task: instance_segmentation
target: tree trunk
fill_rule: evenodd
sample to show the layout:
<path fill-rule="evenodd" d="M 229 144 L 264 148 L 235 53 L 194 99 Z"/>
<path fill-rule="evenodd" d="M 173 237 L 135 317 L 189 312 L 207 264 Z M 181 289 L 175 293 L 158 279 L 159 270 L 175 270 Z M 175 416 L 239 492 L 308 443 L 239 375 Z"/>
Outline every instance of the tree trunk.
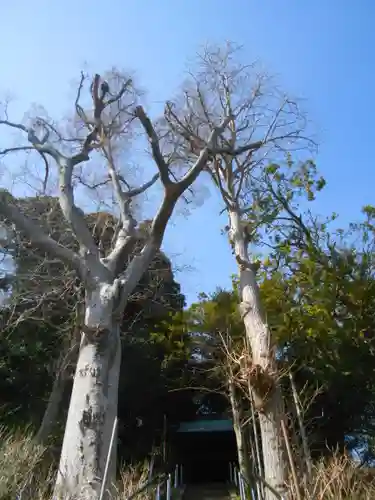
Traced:
<path fill-rule="evenodd" d="M 249 259 L 246 240 L 238 208 L 229 209 L 230 237 L 233 243 L 235 255 L 239 268 L 241 303 L 241 311 L 247 336 L 251 349 L 254 372 L 250 379 L 254 397 L 255 407 L 258 412 L 261 432 L 265 479 L 280 495 L 284 495 L 286 491 L 286 481 L 287 463 L 284 451 L 281 423 L 284 411 L 281 392 L 278 384 L 274 351 L 271 347 L 271 341 L 270 334 L 261 305 L 259 290 L 254 272 Z M 265 500 L 273 500 L 278 497 L 270 490 L 265 488 Z"/>
<path fill-rule="evenodd" d="M 71 366 L 76 364 L 79 351 L 79 344 L 75 343 L 70 347 L 68 352 L 64 354 L 56 375 L 46 409 L 39 429 L 35 438 L 36 442 L 40 444 L 44 444 L 52 433 L 55 424 L 56 424 L 64 392 L 68 379 L 68 374 Z"/>
<path fill-rule="evenodd" d="M 86 293 L 85 328 L 83 333 L 71 397 L 57 479 L 53 498 L 60 500 L 75 498 L 82 500 L 98 500 L 108 452 L 111 453 L 111 471 L 108 476 L 107 490 L 112 486 L 116 460 L 116 446 L 109 450 L 111 435 L 117 412 L 118 388 L 121 354 L 120 332 L 119 325 L 113 322 L 113 311 L 115 295 L 115 287 L 107 283 L 100 283 L 96 289 Z"/>
<path fill-rule="evenodd" d="M 239 468 L 240 472 L 249 486 L 251 485 L 250 463 L 250 459 L 248 445 L 242 425 L 242 408 L 236 390 L 235 386 L 232 380 L 229 380 L 229 393 L 233 419 L 233 425 L 236 439 L 237 449 Z"/>

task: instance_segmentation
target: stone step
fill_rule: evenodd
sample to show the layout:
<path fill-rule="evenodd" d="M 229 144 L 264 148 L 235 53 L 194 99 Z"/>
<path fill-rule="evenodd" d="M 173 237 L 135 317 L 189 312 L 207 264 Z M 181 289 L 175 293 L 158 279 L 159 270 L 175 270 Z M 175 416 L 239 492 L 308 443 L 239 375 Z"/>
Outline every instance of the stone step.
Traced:
<path fill-rule="evenodd" d="M 225 484 L 203 484 L 201 485 L 193 485 L 187 486 L 184 496 L 184 500 L 229 500 L 230 496 L 229 492 Z"/>

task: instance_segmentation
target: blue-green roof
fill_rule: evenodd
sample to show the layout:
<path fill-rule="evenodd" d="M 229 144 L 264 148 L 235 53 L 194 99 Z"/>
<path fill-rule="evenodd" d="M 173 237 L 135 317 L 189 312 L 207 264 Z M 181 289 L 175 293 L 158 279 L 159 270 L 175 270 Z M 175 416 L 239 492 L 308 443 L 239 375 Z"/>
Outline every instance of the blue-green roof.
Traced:
<path fill-rule="evenodd" d="M 233 430 L 233 425 L 232 420 L 228 419 L 218 419 L 216 420 L 199 420 L 186 422 L 182 422 L 178 428 L 177 432 L 181 433 L 196 432 L 227 432 Z"/>

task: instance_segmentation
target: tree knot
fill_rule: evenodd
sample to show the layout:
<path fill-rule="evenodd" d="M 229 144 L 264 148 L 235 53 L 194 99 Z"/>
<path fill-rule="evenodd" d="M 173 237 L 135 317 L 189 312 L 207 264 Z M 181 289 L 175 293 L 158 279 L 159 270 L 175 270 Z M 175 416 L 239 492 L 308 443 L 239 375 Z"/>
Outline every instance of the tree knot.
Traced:
<path fill-rule="evenodd" d="M 251 303 L 247 301 L 242 301 L 239 306 L 239 310 L 242 321 L 250 311 L 251 311 L 252 307 Z"/>
<path fill-rule="evenodd" d="M 244 270 L 249 269 L 251 268 L 251 264 L 238 255 L 235 256 L 235 257 L 238 264 L 240 268 L 240 270 Z"/>
<path fill-rule="evenodd" d="M 111 333 L 109 329 L 105 327 L 99 327 L 101 326 L 94 327 L 90 327 L 86 325 L 82 325 L 82 330 L 85 335 L 87 339 L 90 343 L 99 344 L 106 340 L 107 340 Z"/>
<path fill-rule="evenodd" d="M 249 376 L 249 380 L 253 393 L 255 409 L 260 412 L 264 411 L 266 406 L 269 401 L 275 387 L 275 383 L 274 379 L 268 368 L 264 368 L 258 364 L 253 364 L 248 374 Z"/>

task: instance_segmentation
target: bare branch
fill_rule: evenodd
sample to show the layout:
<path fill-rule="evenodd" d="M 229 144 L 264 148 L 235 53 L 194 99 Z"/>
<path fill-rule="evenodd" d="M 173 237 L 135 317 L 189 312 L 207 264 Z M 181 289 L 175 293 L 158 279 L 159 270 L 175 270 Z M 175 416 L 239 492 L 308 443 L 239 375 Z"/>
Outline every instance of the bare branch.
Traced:
<path fill-rule="evenodd" d="M 165 191 L 164 198 L 156 216 L 153 221 L 151 228 L 151 234 L 156 245 L 160 245 L 163 238 L 166 226 L 171 216 L 176 203 L 178 199 L 189 186 L 194 182 L 205 167 L 209 158 L 209 152 L 211 148 L 213 148 L 218 138 L 233 117 L 226 117 L 219 126 L 213 129 L 208 140 L 207 146 L 202 149 L 195 163 L 183 177 L 180 181 L 173 183 L 169 180 L 169 185 L 165 186 Z"/>
<path fill-rule="evenodd" d="M 82 72 L 76 98 L 75 105 L 77 114 L 84 124 L 89 130 L 89 134 L 86 136 L 81 153 L 82 156 L 88 155 L 91 150 L 101 148 L 111 132 L 111 126 L 107 126 L 103 123 L 103 119 L 102 115 L 105 109 L 116 103 L 119 103 L 126 92 L 132 85 L 132 79 L 128 78 L 121 86 L 120 90 L 112 97 L 106 100 L 106 96 L 111 94 L 108 82 L 102 79 L 99 74 L 95 74 L 90 88 L 93 105 L 93 120 L 89 119 L 79 103 L 85 77 Z M 117 115 L 123 110 L 119 109 Z M 112 127 L 115 125 L 112 122 Z"/>
<path fill-rule="evenodd" d="M 131 197 L 122 190 L 119 177 L 116 170 L 111 152 L 110 143 L 108 150 L 103 150 L 108 162 L 108 168 L 114 191 L 120 211 L 121 221 L 121 228 L 117 236 L 113 250 L 106 259 L 107 267 L 112 270 L 116 269 L 124 258 L 133 248 L 135 244 L 134 238 L 136 223 L 131 211 Z"/>
<path fill-rule="evenodd" d="M 79 138 L 75 137 L 67 137 L 63 136 L 61 132 L 51 123 L 50 123 L 45 119 L 39 116 L 38 115 L 37 120 L 40 124 L 42 124 L 47 129 L 48 129 L 53 132 L 58 139 L 59 141 L 71 143 L 78 143 L 82 142 Z"/>
<path fill-rule="evenodd" d="M 248 66 L 237 63 L 233 57 L 233 50 L 230 46 L 222 50 L 215 48 L 204 51 L 200 58 L 197 70 L 181 93 L 180 100 L 169 106 L 166 119 L 172 132 L 171 140 L 175 141 L 181 160 L 197 156 L 207 142 L 212 125 L 231 115 L 233 116 L 218 138 L 217 142 L 209 150 L 209 162 L 206 169 L 221 193 L 226 207 L 234 203 L 241 212 L 245 203 L 251 207 L 255 194 L 265 189 L 264 174 L 266 163 L 283 161 L 287 152 L 310 148 L 315 143 L 305 134 L 306 118 L 295 102 L 284 96 L 264 73 L 257 73 L 255 64 Z"/>
<path fill-rule="evenodd" d="M 219 147 L 216 149 L 212 150 L 212 154 L 226 154 L 234 157 L 250 151 L 252 152 L 257 150 L 261 148 L 265 143 L 262 141 L 257 141 L 254 143 L 247 144 L 237 148 L 226 147 L 222 148 L 223 147 Z"/>
<path fill-rule="evenodd" d="M 77 239 L 81 246 L 81 250 L 84 254 L 89 253 L 99 262 L 99 251 L 85 221 L 83 212 L 75 205 L 73 188 L 72 183 L 72 176 L 75 163 L 73 159 L 67 159 L 64 161 L 59 161 L 59 198 L 62 211 L 66 219 L 70 224 Z"/>
<path fill-rule="evenodd" d="M 37 247 L 54 257 L 61 259 L 65 263 L 76 270 L 81 276 L 84 269 L 84 264 L 78 255 L 69 249 L 62 246 L 50 237 L 37 225 L 28 217 L 25 216 L 13 203 L 13 197 L 7 191 L 1 190 L 0 193 L 0 212 L 8 219 L 15 224 L 17 228 L 24 232 Z"/>
<path fill-rule="evenodd" d="M 31 151 L 35 149 L 33 146 L 19 146 L 17 147 L 13 147 L 0 150 L 0 156 L 4 156 L 9 153 L 15 152 L 26 151 Z"/>
<path fill-rule="evenodd" d="M 49 138 L 49 129 L 41 122 L 36 123 L 42 125 L 45 130 L 42 140 L 38 138 L 33 128 L 28 128 L 23 125 L 10 122 L 6 120 L 1 120 L 0 124 L 4 124 L 28 133 L 28 139 L 32 144 L 35 150 L 39 152 L 45 161 L 47 167 L 44 185 L 45 187 L 48 176 L 48 163 L 44 155 L 51 155 L 57 164 L 59 169 L 59 182 L 60 190 L 59 195 L 61 208 L 66 219 L 70 223 L 75 234 L 82 247 L 99 258 L 98 250 L 84 220 L 83 214 L 74 203 L 72 181 L 73 167 L 83 159 L 78 155 L 70 159 L 66 157 L 50 144 L 47 142 Z"/>
<path fill-rule="evenodd" d="M 106 266 L 110 269 L 117 275 L 118 269 L 122 267 L 126 257 L 132 252 L 136 243 L 135 235 L 136 221 L 133 216 L 131 209 L 131 205 L 132 199 L 144 192 L 154 184 L 160 176 L 159 173 L 155 174 L 152 179 L 137 188 L 130 189 L 128 185 L 128 190 L 124 191 L 121 186 L 122 177 L 117 173 L 111 149 L 111 143 L 108 144 L 108 149 L 102 148 L 108 163 L 109 176 L 112 182 L 114 191 L 120 211 L 121 219 L 121 228 L 116 238 L 113 250 L 106 259 Z"/>
<path fill-rule="evenodd" d="M 123 96 L 128 89 L 132 84 L 133 83 L 131 78 L 130 78 L 125 81 L 120 90 L 118 93 L 107 101 L 106 106 L 109 106 L 114 103 L 120 101 Z"/>
<path fill-rule="evenodd" d="M 106 105 L 104 98 L 106 94 L 103 90 L 99 90 L 100 76 L 95 74 L 92 86 L 92 94 L 94 106 L 94 124 L 90 132 L 85 139 L 82 149 L 79 153 L 70 158 L 67 158 L 48 142 L 49 136 L 49 129 L 44 120 L 37 120 L 37 125 L 42 126 L 44 134 L 40 140 L 32 127 L 28 128 L 23 125 L 3 120 L 0 123 L 18 129 L 27 133 L 28 139 L 36 150 L 41 154 L 47 166 L 44 187 L 48 178 L 48 163 L 45 157 L 46 154 L 52 156 L 58 165 L 59 173 L 59 184 L 60 190 L 59 195 L 61 208 L 65 217 L 70 224 L 81 246 L 81 250 L 85 253 L 89 252 L 99 263 L 99 251 L 85 222 L 83 213 L 75 204 L 72 183 L 73 170 L 75 166 L 83 161 L 89 160 L 89 152 L 98 146 L 96 141 L 99 136 L 101 141 L 103 140 L 105 135 L 101 120 L 101 114 Z M 84 79 L 84 76 L 82 74 L 76 101 L 77 114 L 81 111 L 78 102 Z"/>
<path fill-rule="evenodd" d="M 142 106 L 137 106 L 135 113 L 142 125 L 148 137 L 151 146 L 152 152 L 153 157 L 158 169 L 160 174 L 160 178 L 163 185 L 165 187 L 171 184 L 171 179 L 170 181 L 168 166 L 165 161 L 160 149 L 159 140 L 151 121 L 145 112 Z"/>
<path fill-rule="evenodd" d="M 189 186 L 193 183 L 200 173 L 205 166 L 210 156 L 216 149 L 216 143 L 218 138 L 224 131 L 230 122 L 233 118 L 232 116 L 228 116 L 223 120 L 219 126 L 214 128 L 211 133 L 208 139 L 207 146 L 201 151 L 195 164 L 185 175 L 177 184 L 183 192 Z"/>
<path fill-rule="evenodd" d="M 75 107 L 77 115 L 79 116 L 83 123 L 87 123 L 88 121 L 87 117 L 83 109 L 80 105 L 79 103 L 84 82 L 85 78 L 85 76 L 83 72 L 81 72 L 81 77 L 80 82 L 78 86 L 76 98 L 75 103 Z"/>
<path fill-rule="evenodd" d="M 133 197 L 137 196 L 141 194 L 154 185 L 157 180 L 159 179 L 160 175 L 159 173 L 156 173 L 150 180 L 146 182 L 142 185 L 140 187 L 129 190 L 128 195 L 128 196 Z"/>
<path fill-rule="evenodd" d="M 15 128 L 25 132 L 26 133 L 28 133 L 28 129 L 24 125 L 12 122 L 11 122 L 8 120 L 0 120 L 0 125 L 6 125 L 12 128 Z"/>
<path fill-rule="evenodd" d="M 45 194 L 47 189 L 47 185 L 49 176 L 49 165 L 48 160 L 45 154 L 41 151 L 39 151 L 40 155 L 42 158 L 44 162 L 45 166 L 45 173 L 43 182 L 42 187 L 42 193 Z"/>
<path fill-rule="evenodd" d="M 42 138 L 40 140 L 37 136 L 34 129 L 32 127 L 28 128 L 22 124 L 18 123 L 11 122 L 7 120 L 0 120 L 0 125 L 6 125 L 12 128 L 15 128 L 26 133 L 27 133 L 28 141 L 32 144 L 33 148 L 39 152 L 49 155 L 58 163 L 61 159 L 66 158 L 58 150 L 48 143 L 49 135 L 48 129 L 44 125 L 45 132 Z M 37 125 L 43 125 L 43 122 L 38 122 Z"/>

